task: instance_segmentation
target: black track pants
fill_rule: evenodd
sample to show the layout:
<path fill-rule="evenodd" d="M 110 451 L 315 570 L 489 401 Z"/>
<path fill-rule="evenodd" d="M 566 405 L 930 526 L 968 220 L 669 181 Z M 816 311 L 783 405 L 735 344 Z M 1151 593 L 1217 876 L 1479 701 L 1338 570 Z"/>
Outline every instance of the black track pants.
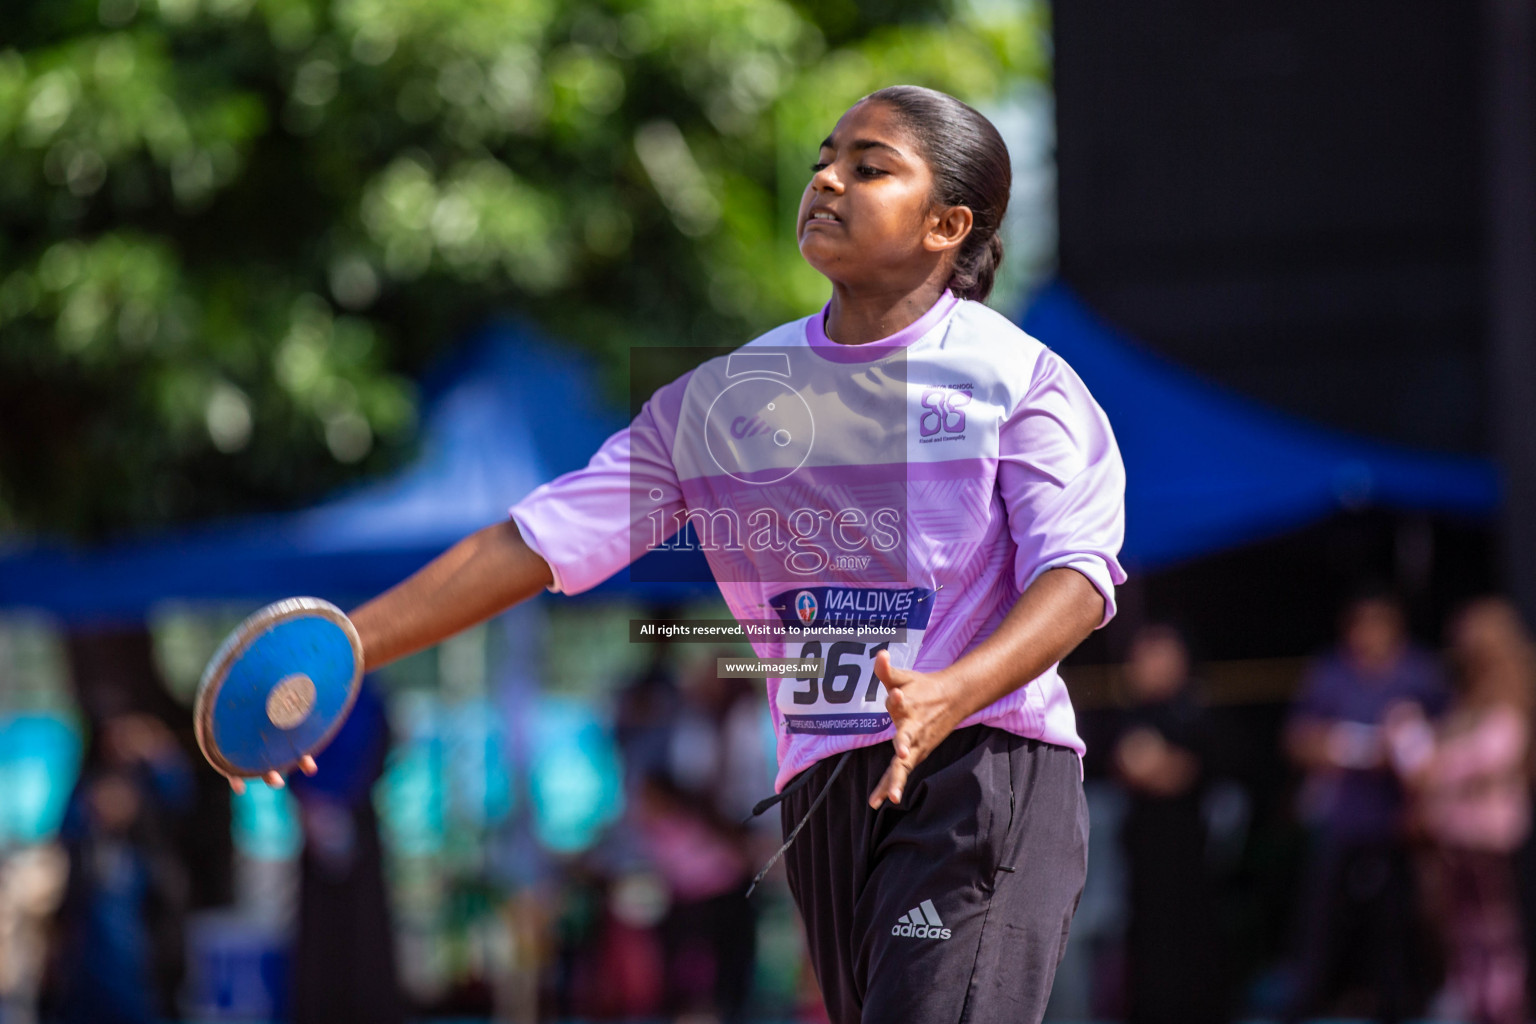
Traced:
<path fill-rule="evenodd" d="M 905 787 L 903 806 L 871 810 L 866 802 L 893 755 L 890 743 L 856 750 L 785 857 L 790 885 L 805 922 L 810 953 L 833 1024 L 1030 1024 L 1041 1019 L 1086 874 L 1088 820 L 1078 757 L 1073 751 L 981 725 L 952 733 L 915 771 Z M 804 816 L 838 761 L 833 756 L 807 770 L 814 775 L 781 805 L 785 834 Z"/>

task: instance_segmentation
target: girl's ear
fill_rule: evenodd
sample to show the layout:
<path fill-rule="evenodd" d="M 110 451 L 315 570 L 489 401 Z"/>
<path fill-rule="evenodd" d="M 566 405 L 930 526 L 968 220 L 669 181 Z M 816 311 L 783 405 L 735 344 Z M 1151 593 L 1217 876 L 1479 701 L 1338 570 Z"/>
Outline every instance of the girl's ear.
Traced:
<path fill-rule="evenodd" d="M 971 231 L 974 221 L 972 210 L 964 204 L 950 207 L 935 209 L 928 217 L 926 230 L 922 244 L 929 251 L 939 253 L 957 249 L 964 241 Z"/>

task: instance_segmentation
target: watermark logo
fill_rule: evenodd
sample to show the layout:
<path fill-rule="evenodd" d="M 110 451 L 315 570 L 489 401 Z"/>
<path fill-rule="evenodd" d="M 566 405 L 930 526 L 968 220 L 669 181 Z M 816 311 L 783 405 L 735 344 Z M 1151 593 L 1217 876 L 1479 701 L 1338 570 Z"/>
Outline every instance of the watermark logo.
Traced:
<path fill-rule="evenodd" d="M 738 416 L 731 422 L 730 431 L 731 436 L 740 440 L 770 432 L 773 428 L 757 417 L 748 417 Z M 768 411 L 775 411 L 775 403 L 769 403 Z"/>
<path fill-rule="evenodd" d="M 794 375 L 787 352 L 739 352 L 731 354 L 726 361 L 725 385 L 706 413 L 705 444 L 715 467 L 738 482 L 759 487 L 784 481 L 804 465 L 814 445 L 815 425 L 811 410 L 792 382 Z"/>
<path fill-rule="evenodd" d="M 638 415 L 651 400 L 656 403 L 632 440 L 646 458 L 634 461 L 630 492 L 631 562 L 650 561 L 631 567 L 631 579 L 754 579 L 801 583 L 831 573 L 837 581 L 887 582 L 906 579 L 907 442 L 913 396 L 901 349 L 852 364 L 831 360 L 802 347 L 774 348 L 754 345 L 705 358 L 687 377 L 657 386 L 639 386 L 631 401 Z M 662 460 L 670 461 L 678 489 L 657 485 Z M 655 349 L 632 357 L 632 374 L 659 359 Z M 809 595 L 808 622 L 828 608 L 820 593 Z"/>

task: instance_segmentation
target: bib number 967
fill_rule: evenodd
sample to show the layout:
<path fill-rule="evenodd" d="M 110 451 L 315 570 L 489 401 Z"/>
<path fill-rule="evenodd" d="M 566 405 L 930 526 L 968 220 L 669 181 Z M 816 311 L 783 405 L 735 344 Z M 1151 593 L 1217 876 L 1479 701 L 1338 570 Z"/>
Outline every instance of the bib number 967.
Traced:
<path fill-rule="evenodd" d="M 875 703 L 881 683 L 873 670 L 873 660 L 879 652 L 888 648 L 890 641 L 869 645 L 853 641 L 835 641 L 825 647 L 822 641 L 813 640 L 805 642 L 800 653 L 801 658 L 819 659 L 825 657 L 825 670 L 823 676 L 795 676 L 799 684 L 791 694 L 795 705 L 811 705 L 823 702 L 836 705 L 851 703 L 860 690 L 867 672 L 868 681 L 863 690 L 862 703 Z"/>

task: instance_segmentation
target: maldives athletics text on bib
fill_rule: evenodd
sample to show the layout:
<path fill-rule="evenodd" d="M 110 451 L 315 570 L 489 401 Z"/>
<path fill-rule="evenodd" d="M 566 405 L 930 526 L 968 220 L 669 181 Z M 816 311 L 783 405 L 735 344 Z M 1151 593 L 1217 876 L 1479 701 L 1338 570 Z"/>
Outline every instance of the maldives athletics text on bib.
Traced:
<path fill-rule="evenodd" d="M 786 590 L 776 595 L 771 603 L 783 623 L 802 631 L 796 639 L 785 642 L 785 656 L 825 660 L 822 675 L 781 679 L 777 692 L 777 706 L 790 733 L 861 734 L 882 732 L 892 724 L 885 708 L 886 690 L 872 669 L 878 652 L 888 649 L 894 666 L 908 668 L 914 664 L 931 615 L 935 592 L 926 588 L 885 588 L 838 586 L 810 586 Z M 904 641 L 891 640 L 891 627 L 905 628 Z"/>

